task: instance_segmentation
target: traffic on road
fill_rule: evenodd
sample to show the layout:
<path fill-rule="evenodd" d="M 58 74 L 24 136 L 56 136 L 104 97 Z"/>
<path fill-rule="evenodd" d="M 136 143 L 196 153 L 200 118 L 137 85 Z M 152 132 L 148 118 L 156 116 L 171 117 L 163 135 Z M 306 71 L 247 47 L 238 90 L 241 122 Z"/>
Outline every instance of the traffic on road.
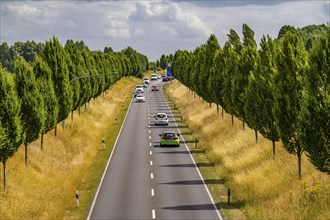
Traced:
<path fill-rule="evenodd" d="M 117 138 L 115 145 L 88 213 L 87 219 L 213 219 L 223 219 L 202 177 L 178 127 L 174 117 L 163 95 L 162 86 L 168 82 L 163 82 L 164 77 L 155 76 L 148 80 L 142 80 L 148 85 L 146 89 L 141 85 L 137 85 L 120 132 Z"/>

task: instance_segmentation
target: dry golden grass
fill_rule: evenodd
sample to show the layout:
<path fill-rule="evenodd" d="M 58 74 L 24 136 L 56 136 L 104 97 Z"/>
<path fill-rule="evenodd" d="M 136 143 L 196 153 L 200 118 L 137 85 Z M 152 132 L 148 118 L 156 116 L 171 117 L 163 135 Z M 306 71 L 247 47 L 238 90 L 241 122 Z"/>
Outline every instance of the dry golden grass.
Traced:
<path fill-rule="evenodd" d="M 259 134 L 259 140 L 256 144 L 254 131 L 246 127 L 244 132 L 242 128 L 242 122 L 236 119 L 233 127 L 231 123 L 231 116 L 226 114 L 222 120 L 221 113 L 217 113 L 215 104 L 210 108 L 209 104 L 194 96 L 183 85 L 176 81 L 167 85 L 166 91 L 179 109 L 185 121 L 193 132 L 194 137 L 198 138 L 200 142 L 199 146 L 204 149 L 207 157 L 210 162 L 215 164 L 216 176 L 225 181 L 224 188 L 230 188 L 233 196 L 233 200 L 239 204 L 243 204 L 240 208 L 245 214 L 248 219 L 329 219 L 330 213 L 330 180 L 329 176 L 316 170 L 309 162 L 307 157 L 303 155 L 302 168 L 302 179 L 298 179 L 297 157 L 287 153 L 280 143 L 276 143 L 276 159 L 274 160 L 272 154 L 272 143 Z M 232 219 L 240 219 L 239 215 L 234 211 L 230 211 L 226 217 Z"/>
<path fill-rule="evenodd" d="M 131 94 L 136 83 L 140 82 L 140 79 L 130 78 L 124 78 L 114 85 L 111 89 L 107 91 L 105 96 L 101 96 L 94 101 L 92 100 L 86 109 L 82 108 L 80 117 L 76 110 L 74 113 L 74 119 L 72 122 L 70 116 L 66 121 L 66 126 L 64 132 L 59 123 L 57 137 L 54 136 L 54 131 L 50 131 L 44 138 L 44 149 L 40 151 L 40 140 L 29 145 L 28 160 L 28 166 L 25 168 L 24 159 L 24 147 L 22 146 L 14 156 L 7 161 L 7 189 L 5 193 L 2 185 L 0 185 L 0 219 L 63 219 L 65 215 L 68 215 L 68 209 L 72 211 L 75 207 L 75 202 L 74 197 L 76 188 L 80 190 L 80 195 L 84 196 L 85 192 L 82 183 L 88 170 L 98 158 L 96 156 L 100 151 L 102 137 L 109 137 L 108 131 L 110 127 L 116 124 L 116 117 L 123 112 L 122 106 Z M 103 153 L 110 153 L 112 146 L 107 146 L 108 150 Z M 2 182 L 3 170 L 1 165 L 0 172 Z M 82 219 L 78 214 L 77 218 Z M 108 158 L 105 154 L 104 158 Z"/>

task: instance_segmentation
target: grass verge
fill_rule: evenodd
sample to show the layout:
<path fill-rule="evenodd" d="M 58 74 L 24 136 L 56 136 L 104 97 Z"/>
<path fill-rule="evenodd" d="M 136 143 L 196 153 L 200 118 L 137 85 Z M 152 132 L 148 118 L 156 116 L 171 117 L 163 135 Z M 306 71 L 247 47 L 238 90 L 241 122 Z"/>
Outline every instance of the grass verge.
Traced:
<path fill-rule="evenodd" d="M 63 131 L 58 124 L 58 133 L 55 138 L 54 131 L 50 131 L 44 138 L 44 149 L 40 151 L 40 140 L 29 145 L 29 163 L 26 168 L 24 164 L 24 149 L 22 146 L 15 155 L 7 161 L 7 174 L 8 180 L 6 193 L 0 185 L 0 219 L 84 219 L 95 191 L 100 179 L 125 115 L 135 85 L 142 80 L 134 78 L 123 78 L 114 85 L 107 91 L 105 96 L 101 96 L 89 103 L 86 108 L 82 108 L 81 112 L 79 117 L 77 110 L 74 114 L 74 120 L 67 119 L 65 128 Z M 80 207 L 78 208 L 75 202 L 75 189 L 79 190 L 80 198 Z M 105 138 L 106 149 L 102 149 L 102 137 Z M 4 174 L 1 166 L 0 171 L 1 176 Z"/>
<path fill-rule="evenodd" d="M 272 143 L 259 135 L 259 141 L 256 143 L 254 130 L 248 128 L 242 129 L 242 123 L 236 119 L 233 127 L 231 123 L 231 116 L 226 113 L 222 119 L 221 113 L 217 112 L 216 106 L 212 106 L 195 96 L 185 87 L 177 81 L 166 85 L 165 90 L 170 99 L 174 102 L 176 108 L 173 112 L 180 120 L 182 116 L 185 123 L 178 123 L 191 151 L 215 201 L 226 219 L 327 219 L 330 214 L 330 180 L 329 176 L 316 170 L 304 155 L 302 164 L 303 174 L 302 180 L 298 177 L 296 157 L 287 153 L 280 143 L 277 143 L 275 160 L 272 156 Z M 231 205 L 227 205 L 227 188 L 231 188 Z M 197 150 L 194 141 L 197 137 L 199 141 Z"/>

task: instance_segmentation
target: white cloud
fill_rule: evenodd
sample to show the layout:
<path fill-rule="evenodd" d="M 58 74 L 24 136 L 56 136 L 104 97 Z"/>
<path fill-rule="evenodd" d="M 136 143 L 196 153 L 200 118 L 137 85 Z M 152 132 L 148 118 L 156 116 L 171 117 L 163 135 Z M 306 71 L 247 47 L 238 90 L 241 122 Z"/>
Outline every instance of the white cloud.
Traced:
<path fill-rule="evenodd" d="M 277 37 L 277 33 L 282 26 L 287 24 L 302 27 L 308 25 L 325 23 L 329 21 L 329 1 L 316 0 L 310 1 L 273 1 L 269 3 L 264 1 L 242 2 L 237 0 L 233 3 L 221 1 L 143 1 L 138 0 L 122 1 L 60 1 L 2 1 L 0 17 L 1 22 L 0 43 L 5 42 L 12 44 L 17 41 L 23 41 L 32 40 L 44 42 L 54 35 L 65 43 L 67 39 L 82 40 L 92 49 L 102 50 L 106 46 L 111 46 L 117 51 L 129 46 L 145 54 L 152 60 L 156 60 L 163 54 L 173 53 L 178 49 L 187 49 L 192 50 L 201 44 L 206 42 L 210 34 L 214 32 L 222 46 L 227 40 L 226 34 L 232 28 L 242 37 L 242 24 L 246 22 L 254 31 L 257 42 L 263 34 L 270 34 L 273 38 Z"/>

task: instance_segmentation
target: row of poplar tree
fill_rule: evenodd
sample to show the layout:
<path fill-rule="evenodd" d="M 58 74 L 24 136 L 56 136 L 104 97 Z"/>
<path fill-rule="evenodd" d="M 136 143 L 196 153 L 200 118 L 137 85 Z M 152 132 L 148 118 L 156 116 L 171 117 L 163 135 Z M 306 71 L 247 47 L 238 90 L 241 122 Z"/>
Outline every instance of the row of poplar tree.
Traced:
<path fill-rule="evenodd" d="M 275 142 L 281 140 L 285 148 L 288 152 L 297 156 L 299 177 L 301 177 L 301 155 L 306 152 L 312 164 L 322 172 L 330 173 L 330 43 L 330 28 L 327 27 L 326 32 L 318 37 L 308 52 L 305 47 L 301 36 L 297 30 L 292 29 L 284 34 L 279 38 L 274 40 L 269 36 L 263 36 L 258 49 L 253 30 L 248 25 L 244 24 L 242 30 L 243 37 L 242 41 L 234 30 L 230 30 L 227 42 L 221 48 L 215 35 L 211 35 L 206 43 L 199 46 L 193 51 L 177 50 L 172 63 L 172 71 L 174 76 L 192 91 L 209 103 L 214 103 L 232 116 L 232 124 L 234 115 L 243 122 L 243 130 L 245 122 L 256 132 L 256 141 L 258 132 L 273 142 L 273 154 L 275 159 Z"/>
<path fill-rule="evenodd" d="M 41 136 L 41 149 L 43 146 L 43 135 L 49 131 L 55 128 L 55 136 L 56 132 L 57 123 L 65 120 L 71 112 L 78 109 L 80 114 L 80 107 L 101 94 L 122 77 L 132 75 L 136 76 L 141 74 L 141 69 L 136 54 L 132 53 L 128 56 L 123 53 L 104 53 L 100 51 L 90 51 L 87 46 L 83 47 L 79 47 L 79 42 L 68 40 L 63 48 L 56 36 L 46 42 L 40 55 L 36 56 L 33 62 L 27 62 L 22 56 L 16 55 L 14 62 L 14 73 L 10 73 L 0 64 L 0 160 L 3 165 L 3 178 L 4 188 L 6 188 L 6 162 L 13 155 L 23 143 L 25 147 L 25 162 L 27 165 L 28 153 L 28 144 L 36 140 Z"/>

